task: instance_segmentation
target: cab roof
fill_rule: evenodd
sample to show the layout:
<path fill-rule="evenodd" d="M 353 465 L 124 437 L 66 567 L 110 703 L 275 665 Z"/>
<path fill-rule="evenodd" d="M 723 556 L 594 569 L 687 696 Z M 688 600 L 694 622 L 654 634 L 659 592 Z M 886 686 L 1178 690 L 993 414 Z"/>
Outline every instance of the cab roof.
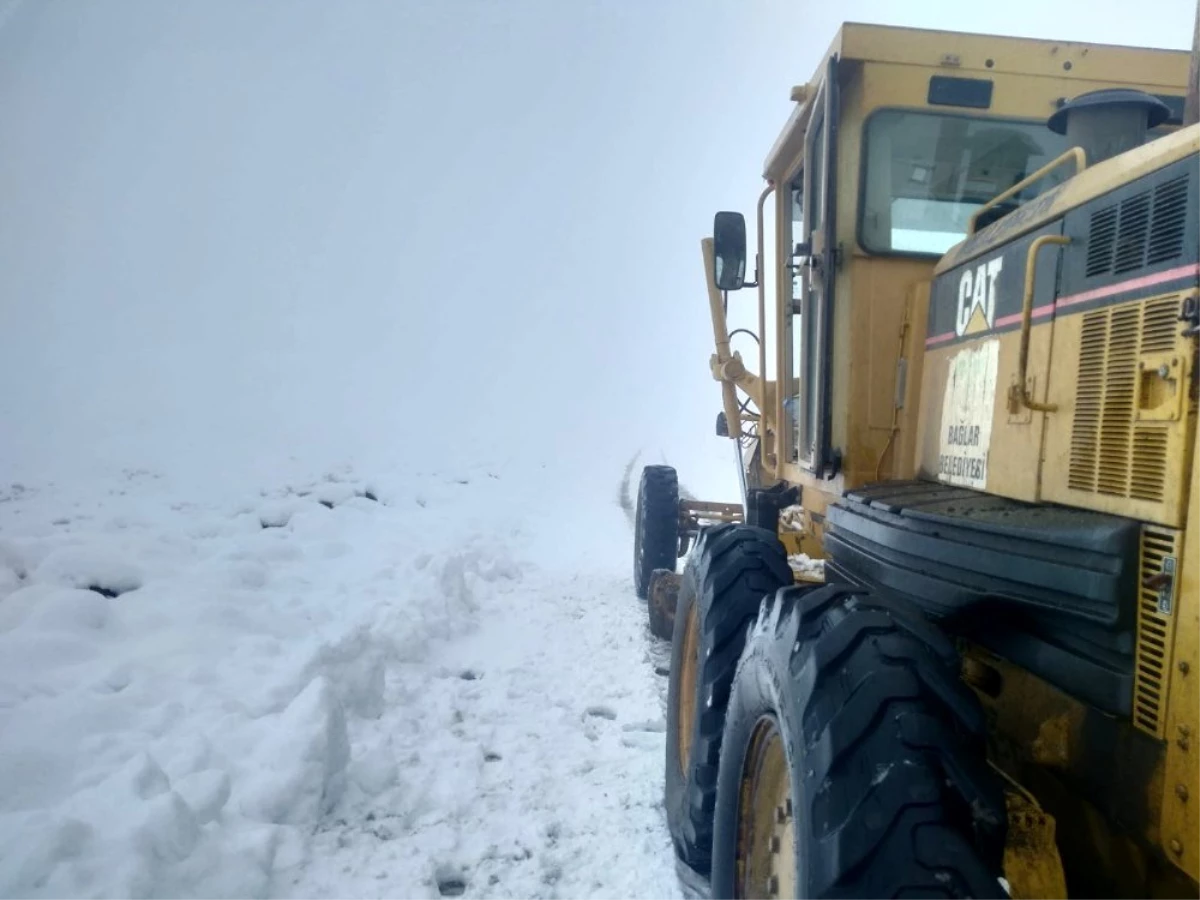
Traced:
<path fill-rule="evenodd" d="M 934 71 L 985 73 L 992 78 L 1008 75 L 1042 76 L 1081 82 L 1078 94 L 1094 86 L 1088 83 L 1112 85 L 1115 75 L 1130 82 L 1177 90 L 1187 83 L 1190 55 L 1187 51 L 967 33 L 847 22 L 838 30 L 807 85 L 792 92 L 798 102 L 764 163 L 764 177 L 772 181 L 781 177 L 781 170 L 798 152 L 812 101 L 824 76 L 829 59 L 836 55 L 840 62 L 882 63 L 917 66 Z"/>

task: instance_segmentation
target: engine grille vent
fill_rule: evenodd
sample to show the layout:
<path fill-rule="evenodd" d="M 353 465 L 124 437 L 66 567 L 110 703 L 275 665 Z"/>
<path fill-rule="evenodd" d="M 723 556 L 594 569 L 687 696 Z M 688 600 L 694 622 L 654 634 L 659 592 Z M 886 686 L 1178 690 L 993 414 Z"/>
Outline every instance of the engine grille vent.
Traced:
<path fill-rule="evenodd" d="M 1137 599 L 1137 640 L 1135 670 L 1133 716 L 1136 727 L 1161 739 L 1164 734 L 1164 719 L 1170 675 L 1168 663 L 1171 654 L 1175 620 L 1176 570 L 1179 557 L 1180 532 L 1155 526 L 1144 526 L 1141 539 L 1140 580 Z"/>
<path fill-rule="evenodd" d="M 1087 278 L 1128 273 L 1147 266 L 1168 262 L 1180 256 L 1183 250 L 1189 181 L 1189 175 L 1185 174 L 1091 213 L 1085 274 Z"/>
<path fill-rule="evenodd" d="M 1165 500 L 1170 422 L 1137 421 L 1140 402 L 1138 360 L 1143 354 L 1169 352 L 1176 346 L 1180 298 L 1168 297 L 1137 304 L 1128 304 L 1085 313 L 1082 328 L 1076 400 L 1072 426 L 1068 486 L 1075 490 L 1154 502 Z"/>

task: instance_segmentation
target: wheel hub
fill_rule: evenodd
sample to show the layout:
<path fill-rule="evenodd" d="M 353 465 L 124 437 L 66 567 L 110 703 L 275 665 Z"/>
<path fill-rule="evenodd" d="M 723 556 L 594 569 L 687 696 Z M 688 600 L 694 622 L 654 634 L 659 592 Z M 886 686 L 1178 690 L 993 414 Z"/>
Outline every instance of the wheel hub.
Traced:
<path fill-rule="evenodd" d="M 739 788 L 739 794 L 736 853 L 737 895 L 744 898 L 788 898 L 797 896 L 794 844 L 794 821 L 789 768 L 781 732 L 774 716 L 764 716 L 755 726 L 750 740 Z"/>

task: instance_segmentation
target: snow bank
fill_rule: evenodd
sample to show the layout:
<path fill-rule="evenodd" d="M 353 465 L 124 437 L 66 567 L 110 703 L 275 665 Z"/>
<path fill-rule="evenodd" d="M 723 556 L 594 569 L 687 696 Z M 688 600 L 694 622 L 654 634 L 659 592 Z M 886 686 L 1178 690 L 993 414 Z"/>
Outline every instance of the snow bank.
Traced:
<path fill-rule="evenodd" d="M 8 896 L 267 896 L 304 861 L 316 823 L 346 797 L 370 796 L 395 784 L 398 764 L 384 746 L 355 740 L 357 725 L 384 715 L 387 680 L 427 660 L 438 644 L 474 629 L 480 597 L 523 578 L 519 529 L 497 527 L 508 505 L 489 498 L 486 487 L 498 479 L 465 469 L 370 484 L 344 472 L 225 505 L 175 501 L 163 479 L 120 479 L 121 491 L 60 490 L 50 486 L 7 489 L 0 505 L 0 844 L 0 894 Z M 476 488 L 464 504 L 463 480 Z"/>

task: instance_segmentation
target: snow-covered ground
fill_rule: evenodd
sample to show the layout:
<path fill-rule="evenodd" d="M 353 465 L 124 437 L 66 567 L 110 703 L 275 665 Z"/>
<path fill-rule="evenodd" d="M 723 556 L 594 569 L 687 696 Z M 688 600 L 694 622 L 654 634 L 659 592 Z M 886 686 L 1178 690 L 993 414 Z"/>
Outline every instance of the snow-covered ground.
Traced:
<path fill-rule="evenodd" d="M 758 191 L 758 146 L 773 139 L 777 118 L 747 111 L 738 139 L 714 150 L 709 117 L 713 96 L 754 96 L 792 74 L 746 75 L 765 36 L 790 32 L 724 5 L 563 4 L 552 0 L 497 4 L 275 2 L 0 0 L 0 196 L 0 663 L 0 896 L 678 896 L 661 799 L 664 749 L 662 655 L 631 585 L 631 533 L 612 490 L 633 450 L 670 458 L 699 497 L 737 496 L 727 443 L 712 435 L 719 396 L 705 368 L 712 347 L 698 244 L 720 199 L 663 182 L 663 161 L 689 159 L 688 183 L 722 185 L 751 202 Z M 622 266 L 596 271 L 596 249 Z"/>
<path fill-rule="evenodd" d="M 679 896 L 661 802 L 665 679 L 628 574 L 628 528 L 615 504 L 545 489 L 559 481 L 537 465 L 491 467 L 478 464 L 365 472 L 346 468 L 238 494 L 194 496 L 160 472 L 131 470 L 69 483 L 8 485 L 0 489 L 0 891 L 4 896 L 380 896 L 433 897 Z"/>

